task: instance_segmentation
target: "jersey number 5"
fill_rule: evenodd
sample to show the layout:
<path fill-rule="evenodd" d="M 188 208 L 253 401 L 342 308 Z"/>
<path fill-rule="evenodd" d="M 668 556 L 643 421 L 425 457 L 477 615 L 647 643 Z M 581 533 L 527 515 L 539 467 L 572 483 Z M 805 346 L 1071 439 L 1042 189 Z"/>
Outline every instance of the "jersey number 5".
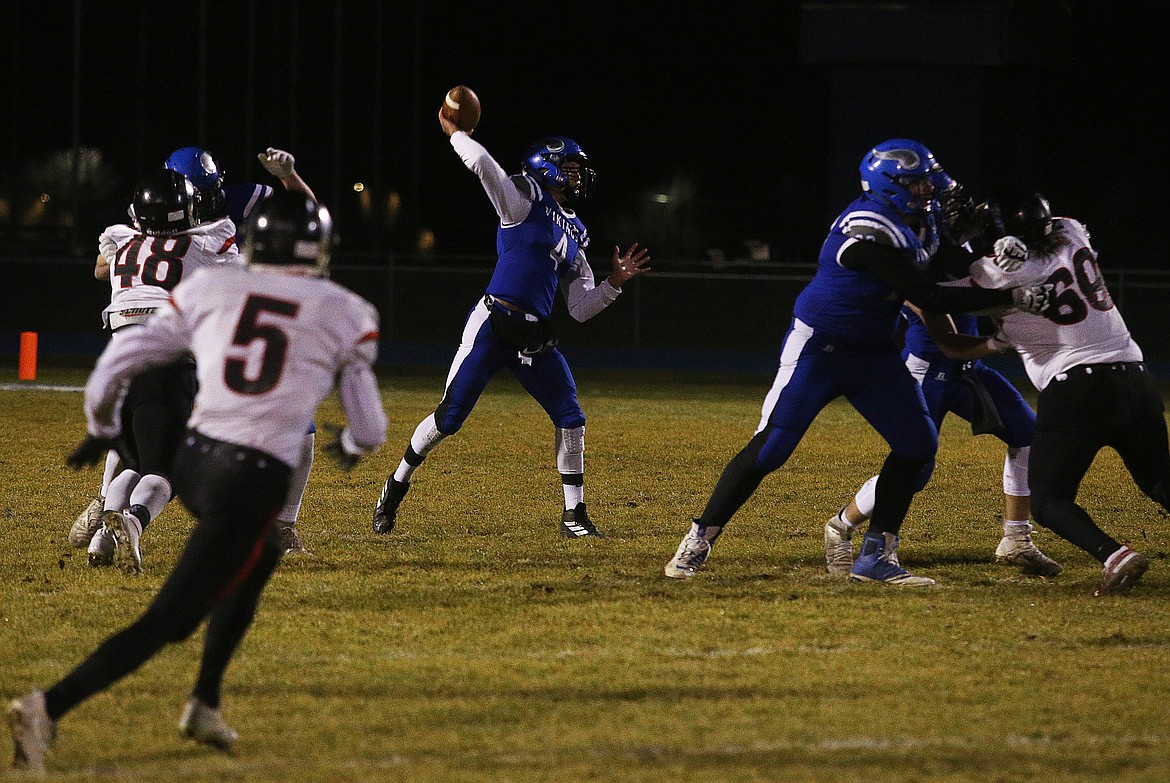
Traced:
<path fill-rule="evenodd" d="M 275 323 L 258 323 L 259 315 L 266 313 L 288 318 L 295 318 L 301 306 L 297 303 L 253 294 L 246 301 L 232 339 L 232 344 L 246 347 L 256 340 L 260 340 L 264 343 L 259 373 L 253 378 L 247 378 L 245 360 L 241 358 L 228 358 L 225 363 L 224 377 L 227 387 L 241 394 L 250 395 L 264 394 L 276 386 L 283 372 L 289 345 L 288 335 Z"/>

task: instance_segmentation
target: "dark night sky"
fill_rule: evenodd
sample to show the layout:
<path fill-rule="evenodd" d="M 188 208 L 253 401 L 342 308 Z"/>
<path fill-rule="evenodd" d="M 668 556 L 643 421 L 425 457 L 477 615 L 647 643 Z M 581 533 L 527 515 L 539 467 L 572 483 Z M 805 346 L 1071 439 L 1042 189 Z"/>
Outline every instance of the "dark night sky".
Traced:
<path fill-rule="evenodd" d="M 433 116 L 447 87 L 469 83 L 484 101 L 484 118 L 475 135 L 511 171 L 528 143 L 549 132 L 567 133 L 584 145 L 601 174 L 598 199 L 580 210 L 600 247 L 640 238 L 663 254 L 695 258 L 714 245 L 738 255 L 746 238 L 769 242 L 777 259 L 811 261 L 828 223 L 856 189 L 856 162 L 870 145 L 893 136 L 923 140 L 958 179 L 985 191 L 1008 179 L 1027 178 L 1049 194 L 1056 209 L 1085 219 L 1114 267 L 1160 264 L 1149 213 L 1168 175 L 1163 125 L 1166 13 L 1159 4 L 1042 0 L 965 3 L 702 2 L 470 3 L 277 2 L 230 0 L 179 3 L 127 0 L 81 4 L 79 141 L 103 151 L 112 193 L 104 210 L 83 219 L 83 228 L 116 220 L 138 177 L 178 146 L 197 143 L 214 151 L 232 181 L 269 181 L 252 156 L 269 144 L 295 152 L 302 175 L 338 214 L 347 249 L 409 250 L 421 226 L 436 230 L 439 251 L 489 253 L 493 247 L 494 219 L 478 185 L 449 148 Z M 5 54 L 3 191 L 18 199 L 26 195 L 31 165 L 73 145 L 73 2 L 3 0 L 0 36 Z M 403 210 L 393 229 L 376 232 L 360 220 L 352 183 L 361 180 L 379 200 L 391 189 L 401 194 Z M 834 10 L 833 40 L 809 40 L 809 14 Z M 685 197 L 671 215 L 641 196 L 666 190 Z M 855 59 L 881 62 L 809 62 L 809 50 Z M 873 12 L 895 21 L 878 32 L 858 22 Z M 970 36 L 955 19 L 981 19 L 981 33 Z M 974 57 L 960 44 L 983 41 Z"/>

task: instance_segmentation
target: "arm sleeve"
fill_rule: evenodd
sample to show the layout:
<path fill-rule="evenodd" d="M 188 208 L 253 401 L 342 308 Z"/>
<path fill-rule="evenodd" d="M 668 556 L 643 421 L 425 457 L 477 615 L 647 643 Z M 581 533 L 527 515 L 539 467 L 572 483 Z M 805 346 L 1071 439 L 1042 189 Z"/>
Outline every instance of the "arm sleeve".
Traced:
<path fill-rule="evenodd" d="M 485 148 L 462 131 L 453 134 L 450 138 L 451 145 L 459 155 L 466 167 L 478 177 L 502 224 L 506 227 L 522 222 L 528 215 L 534 199 L 534 191 L 523 192 Z"/>
<path fill-rule="evenodd" d="M 874 275 L 905 299 L 920 307 L 923 311 L 935 313 L 958 312 L 975 312 L 1010 307 L 1014 304 L 1010 290 L 991 290 L 975 287 L 943 286 L 936 283 L 915 266 L 911 251 L 867 241 L 853 241 L 841 251 L 840 260 L 843 266 L 852 269 L 863 269 Z"/>
<path fill-rule="evenodd" d="M 166 364 L 179 358 L 190 350 L 190 334 L 179 311 L 172 304 L 168 304 L 141 326 L 135 326 L 122 331 L 110 343 L 99 359 L 86 385 L 84 406 L 89 434 L 99 437 L 111 438 L 118 435 L 121 428 L 120 411 L 130 380 L 136 375 L 148 369 Z"/>
<path fill-rule="evenodd" d="M 579 250 L 570 270 L 561 281 L 560 288 L 565 299 L 570 314 L 577 322 L 584 322 L 598 314 L 606 308 L 617 298 L 621 291 L 615 288 L 605 278 L 600 285 L 595 285 L 592 269 L 587 261 L 583 250 Z"/>
<path fill-rule="evenodd" d="M 367 362 L 353 362 L 342 366 L 337 379 L 339 397 L 346 416 L 348 437 L 345 438 L 347 450 L 354 449 L 355 453 L 366 454 L 377 450 L 385 440 L 387 421 L 376 379 L 371 367 Z"/>

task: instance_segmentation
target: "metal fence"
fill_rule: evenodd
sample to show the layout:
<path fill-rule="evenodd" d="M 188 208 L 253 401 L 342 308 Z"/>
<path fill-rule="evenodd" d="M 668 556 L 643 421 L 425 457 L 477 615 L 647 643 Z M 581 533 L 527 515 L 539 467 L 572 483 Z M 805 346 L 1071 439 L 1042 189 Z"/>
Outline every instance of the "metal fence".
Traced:
<path fill-rule="evenodd" d="M 794 300 L 816 268 L 813 264 L 731 262 L 715 267 L 711 262 L 654 260 L 652 273 L 633 279 L 613 306 L 583 325 L 572 320 L 560 304 L 554 316 L 564 350 L 603 364 L 718 368 L 720 355 L 728 360 L 722 365 L 770 366 L 790 320 Z M 381 314 L 383 340 L 426 363 L 448 361 L 468 311 L 483 294 L 495 259 L 484 256 L 447 256 L 340 256 L 333 265 L 332 278 L 373 302 Z M 98 314 L 109 301 L 109 284 L 94 280 L 90 260 L 55 257 L 0 258 L 0 268 L 14 290 L 0 322 L 0 353 L 14 354 L 18 332 L 30 330 L 47 334 L 49 351 L 83 353 L 99 351 L 103 340 Z M 1122 269 L 1105 271 L 1106 281 L 1135 338 L 1152 361 L 1170 361 L 1170 342 L 1162 309 L 1170 283 L 1170 271 Z M 608 272 L 608 259 L 593 262 L 599 279 Z"/>

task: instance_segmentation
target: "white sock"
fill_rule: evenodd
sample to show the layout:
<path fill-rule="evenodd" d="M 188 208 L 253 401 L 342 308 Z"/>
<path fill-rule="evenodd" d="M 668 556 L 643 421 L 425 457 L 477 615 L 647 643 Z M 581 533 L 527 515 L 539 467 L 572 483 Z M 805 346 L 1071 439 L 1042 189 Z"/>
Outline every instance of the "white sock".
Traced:
<path fill-rule="evenodd" d="M 104 510 L 109 511 L 121 511 L 129 508 L 129 499 L 134 488 L 142 476 L 134 470 L 125 469 L 115 477 L 108 487 L 105 495 Z"/>
<path fill-rule="evenodd" d="M 291 474 L 289 489 L 284 506 L 276 519 L 287 527 L 295 525 L 303 499 L 314 458 L 315 433 L 309 432 L 302 444 L 301 462 Z"/>
<path fill-rule="evenodd" d="M 128 500 L 126 508 L 137 505 L 143 505 L 151 515 L 147 525 L 160 515 L 172 496 L 172 488 L 169 480 L 162 476 L 155 474 L 147 474 L 142 476 L 135 486 Z"/>
<path fill-rule="evenodd" d="M 108 492 L 110 484 L 117 474 L 121 464 L 120 458 L 118 454 L 114 449 L 107 452 L 104 465 L 102 485 L 101 484 L 100 496 L 104 499 Z"/>
<path fill-rule="evenodd" d="M 1009 520 L 1005 518 L 1003 521 L 1003 530 L 1004 536 L 1008 536 L 1017 537 L 1029 535 L 1032 529 L 1031 523 L 1026 520 L 1023 521 Z"/>
<path fill-rule="evenodd" d="M 578 504 L 584 502 L 584 490 L 583 485 L 578 485 L 562 484 L 564 494 L 565 508 L 567 510 L 575 509 Z"/>

